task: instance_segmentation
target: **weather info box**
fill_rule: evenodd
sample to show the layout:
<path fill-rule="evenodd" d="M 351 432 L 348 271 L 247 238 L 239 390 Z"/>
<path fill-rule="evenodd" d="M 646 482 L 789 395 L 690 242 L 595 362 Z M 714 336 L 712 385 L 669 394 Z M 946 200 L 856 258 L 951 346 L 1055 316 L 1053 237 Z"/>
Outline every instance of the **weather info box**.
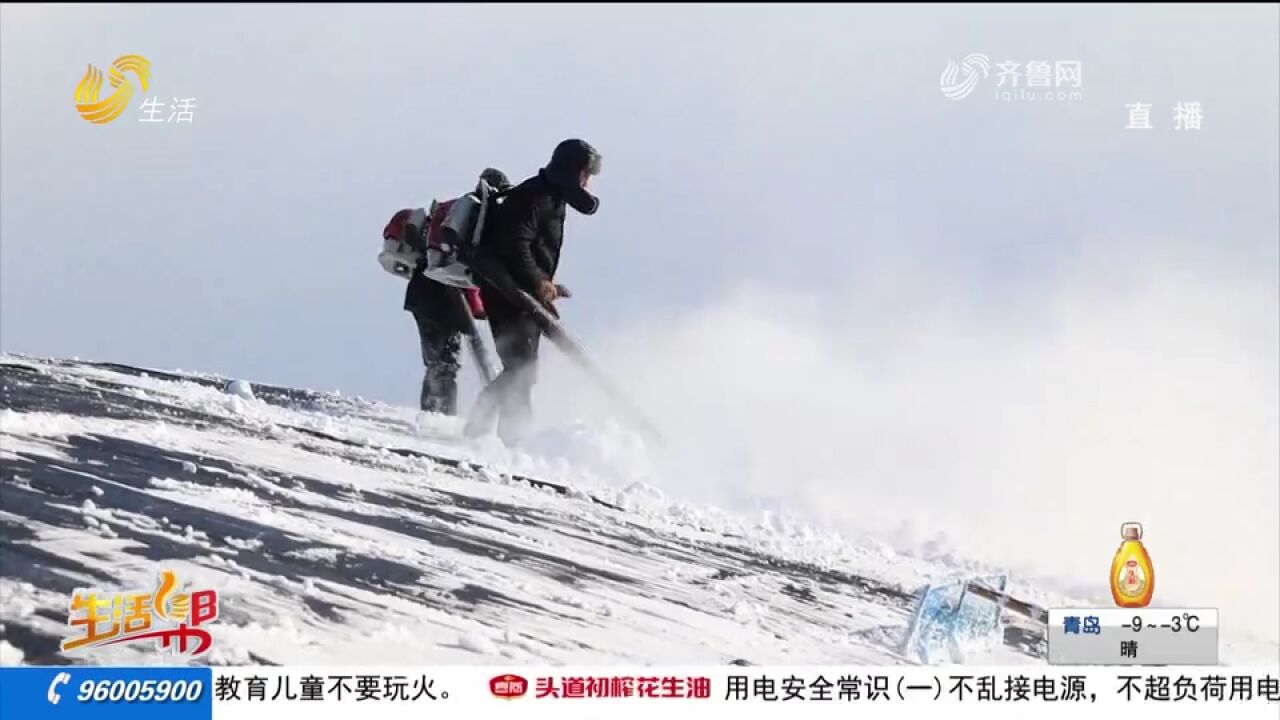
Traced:
<path fill-rule="evenodd" d="M 1055 665 L 1175 665 L 1208 666 L 1218 664 L 1218 613 L 1217 609 L 1113 608 L 1050 608 L 1047 632 L 1048 662 Z"/>

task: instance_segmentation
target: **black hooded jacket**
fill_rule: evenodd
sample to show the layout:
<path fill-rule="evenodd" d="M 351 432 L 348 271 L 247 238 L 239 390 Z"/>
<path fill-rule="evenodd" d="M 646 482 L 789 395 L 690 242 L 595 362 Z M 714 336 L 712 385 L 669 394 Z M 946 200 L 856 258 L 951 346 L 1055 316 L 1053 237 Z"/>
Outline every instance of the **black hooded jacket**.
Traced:
<path fill-rule="evenodd" d="M 497 226 L 492 234 L 486 233 L 486 250 L 508 272 L 519 287 L 533 294 L 542 281 L 553 279 L 559 262 L 562 245 L 566 203 L 559 188 L 548 179 L 545 170 L 519 185 L 508 193 L 499 208 Z"/>
<path fill-rule="evenodd" d="M 579 175 L 596 151 L 582 141 L 566 141 L 557 150 L 548 166 L 506 193 L 497 211 L 497 222 L 485 232 L 481 251 L 491 260 L 501 266 L 519 288 L 536 295 L 538 286 L 545 280 L 553 280 L 560 260 L 566 206 L 570 206 L 584 214 L 593 214 L 598 206 L 598 200 L 579 185 Z M 492 297 L 495 305 L 510 305 L 497 298 L 492 288 L 488 288 L 484 298 L 487 308 Z"/>

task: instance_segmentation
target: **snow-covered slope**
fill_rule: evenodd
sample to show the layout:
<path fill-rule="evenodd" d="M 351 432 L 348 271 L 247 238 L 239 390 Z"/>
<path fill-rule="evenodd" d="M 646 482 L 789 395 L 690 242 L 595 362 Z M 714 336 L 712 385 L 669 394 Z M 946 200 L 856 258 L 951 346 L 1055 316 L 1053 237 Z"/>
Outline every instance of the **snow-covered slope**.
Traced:
<path fill-rule="evenodd" d="M 342 396 L 266 386 L 232 387 L 222 377 L 141 370 L 124 366 L 0 356 L 0 622 L 0 662 L 158 662 L 149 644 L 63 656 L 57 643 L 66 634 L 67 600 L 75 587 L 150 588 L 160 567 L 176 569 L 184 580 L 220 590 L 221 616 L 212 627 L 214 647 L 204 659 L 213 663 L 899 663 L 894 647 L 906 625 L 914 589 L 950 570 L 888 549 L 676 504 L 648 486 L 583 485 L 570 474 L 525 458 L 513 458 L 527 471 L 474 462 L 493 453 L 459 442 L 456 421 Z M 1036 637 L 1013 631 L 1004 642 L 971 656 L 982 663 L 1036 662 Z"/>

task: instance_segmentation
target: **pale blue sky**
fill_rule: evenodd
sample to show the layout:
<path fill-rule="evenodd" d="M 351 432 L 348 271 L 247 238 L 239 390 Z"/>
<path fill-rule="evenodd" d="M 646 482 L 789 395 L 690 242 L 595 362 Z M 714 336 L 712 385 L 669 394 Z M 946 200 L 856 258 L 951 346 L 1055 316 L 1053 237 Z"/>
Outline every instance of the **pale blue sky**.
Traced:
<path fill-rule="evenodd" d="M 1083 236 L 1097 233 L 1196 234 L 1229 261 L 1275 268 L 1277 208 L 1276 8 L 1270 7 L 606 6 L 255 6 L 5 6 L 3 20 L 3 347 L 7 350 L 199 368 L 411 402 L 417 359 L 410 319 L 398 309 L 401 286 L 374 263 L 380 228 L 393 210 L 466 188 L 477 168 L 496 164 L 518 178 L 533 173 L 563 136 L 585 136 L 606 154 L 599 215 L 570 220 L 562 279 L 579 292 L 566 315 L 587 339 L 651 311 L 703 304 L 735 284 L 756 279 L 832 298 L 831 289 L 882 279 L 886 263 L 906 255 L 917 272 L 898 278 L 887 302 L 911 302 L 922 293 L 944 293 L 998 322 L 1035 322 L 1042 292 Z M 198 98 L 193 125 L 140 124 L 137 107 L 107 127 L 87 124 L 72 111 L 71 90 L 89 63 L 103 67 L 121 53 L 142 53 L 154 63 L 154 95 Z M 937 79 L 947 61 L 974 51 L 1002 60 L 1080 60 L 1084 67 L 1083 102 L 1011 104 L 992 99 L 993 78 L 963 102 L 942 98 Z M 1202 101 L 1207 123 L 1200 133 L 1175 133 L 1171 109 L 1178 100 Z M 1156 128 L 1144 134 L 1123 131 L 1126 102 L 1152 102 Z"/>

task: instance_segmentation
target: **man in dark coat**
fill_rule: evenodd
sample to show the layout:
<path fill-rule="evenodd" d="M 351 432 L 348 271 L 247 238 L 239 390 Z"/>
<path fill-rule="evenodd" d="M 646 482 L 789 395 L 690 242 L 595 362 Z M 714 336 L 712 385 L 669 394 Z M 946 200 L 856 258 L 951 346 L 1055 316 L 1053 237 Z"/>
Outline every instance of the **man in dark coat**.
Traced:
<path fill-rule="evenodd" d="M 571 296 L 565 287 L 554 282 L 562 247 L 566 205 L 587 216 L 597 211 L 599 200 L 587 190 L 590 178 L 600 172 L 601 156 L 591 145 L 576 138 L 559 143 L 546 167 L 505 194 L 496 212 L 496 223 L 484 233 L 479 252 L 501 278 L 481 279 L 481 294 L 503 370 L 483 391 L 465 432 L 472 437 L 488 432 L 496 414 L 499 436 L 507 445 L 517 445 L 527 430 L 532 417 L 532 389 L 536 379 L 536 364 L 540 334 L 537 318 L 512 295 L 512 288 L 526 291 L 555 315 L 554 301 Z"/>

